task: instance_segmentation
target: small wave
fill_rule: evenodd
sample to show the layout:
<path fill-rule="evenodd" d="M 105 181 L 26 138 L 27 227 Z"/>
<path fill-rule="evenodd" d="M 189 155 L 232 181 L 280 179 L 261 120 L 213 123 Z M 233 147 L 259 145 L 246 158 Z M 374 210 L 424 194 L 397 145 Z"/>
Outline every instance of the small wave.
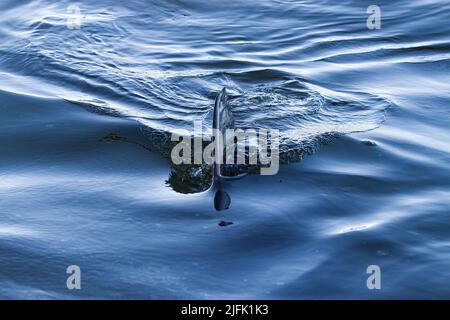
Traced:
<path fill-rule="evenodd" d="M 384 112 L 390 105 L 389 101 L 369 93 L 339 90 L 333 86 L 302 77 L 290 66 L 319 58 L 338 59 L 346 54 L 355 56 L 361 51 L 361 41 L 371 48 L 369 44 L 379 47 L 387 41 L 399 41 L 390 34 L 383 39 L 360 36 L 352 40 L 336 30 L 334 24 L 320 24 L 331 33 L 318 42 L 317 33 L 304 23 L 289 29 L 273 27 L 267 29 L 267 18 L 263 13 L 272 7 L 261 3 L 256 11 L 248 18 L 256 24 L 248 27 L 242 17 L 229 15 L 233 12 L 242 13 L 240 6 L 229 6 L 226 12 L 206 10 L 208 6 L 199 2 L 189 5 L 177 2 L 150 2 L 146 5 L 154 9 L 145 15 L 136 9 L 143 4 L 136 0 L 118 9 L 116 3 L 105 1 L 102 7 L 88 0 L 83 5 L 83 27 L 79 30 L 70 30 L 66 25 L 68 1 L 54 4 L 44 0 L 10 8 L 0 23 L 9 26 L 4 41 L 0 46 L 0 70 L 14 74 L 34 77 L 59 88 L 55 94 L 94 112 L 137 120 L 154 148 L 167 156 L 170 150 L 170 133 L 192 131 L 194 121 L 202 120 L 206 133 L 210 131 L 214 97 L 223 87 L 227 88 L 237 127 L 279 129 L 281 136 L 281 162 L 297 161 L 316 150 L 320 143 L 338 135 L 376 128 L 384 119 Z M 269 18 L 283 26 L 294 21 L 290 10 L 302 10 L 301 6 L 292 3 Z M 22 17 L 23 10 L 36 12 L 33 17 Z M 310 6 L 311 19 L 318 19 L 314 6 Z M 281 23 L 284 16 L 289 17 L 289 21 Z"/>

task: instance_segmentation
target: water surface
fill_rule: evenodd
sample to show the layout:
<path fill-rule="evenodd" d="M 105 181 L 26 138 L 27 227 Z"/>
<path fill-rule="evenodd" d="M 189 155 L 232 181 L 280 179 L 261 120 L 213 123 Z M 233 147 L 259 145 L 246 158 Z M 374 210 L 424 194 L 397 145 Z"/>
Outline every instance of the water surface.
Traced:
<path fill-rule="evenodd" d="M 450 1 L 378 1 L 382 14 L 381 30 L 369 30 L 366 25 L 368 1 L 126 1 L 78 1 L 82 16 L 80 29 L 67 28 L 71 1 L 4 1 L 0 5 L 0 298 L 135 298 L 158 299 L 183 298 L 265 298 L 269 299 L 334 298 L 450 298 L 449 214 L 450 178 L 449 115 L 450 93 Z M 214 97 L 226 86 L 237 127 L 275 128 L 282 132 L 282 150 L 315 151 L 301 161 L 282 165 L 277 176 L 252 175 L 225 185 L 232 200 L 229 210 L 216 212 L 211 194 L 180 194 L 167 184 L 172 164 L 162 151 L 166 140 L 154 139 L 154 132 L 164 134 L 192 129 L 193 120 L 201 120 L 210 129 Z M 82 290 L 75 291 L 66 289 L 66 267 L 75 264 L 82 269 Z M 366 289 L 366 267 L 375 264 L 382 268 L 382 290 Z M 217 224 L 222 220 L 234 222 L 224 228 Z M 323 137 L 335 137 L 324 144 Z"/>

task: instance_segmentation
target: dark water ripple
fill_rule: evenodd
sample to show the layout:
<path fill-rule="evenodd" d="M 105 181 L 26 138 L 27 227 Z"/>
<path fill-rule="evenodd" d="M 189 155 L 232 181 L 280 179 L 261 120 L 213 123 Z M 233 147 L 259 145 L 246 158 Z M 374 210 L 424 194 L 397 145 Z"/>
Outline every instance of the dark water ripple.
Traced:
<path fill-rule="evenodd" d="M 56 85 L 64 82 L 62 97 L 70 101 L 87 103 L 93 109 L 138 119 L 145 126 L 167 132 L 183 129 L 192 130 L 194 120 L 204 119 L 206 128 L 210 127 L 211 109 L 215 95 L 223 87 L 227 87 L 234 98 L 234 105 L 239 125 L 246 127 L 261 127 L 278 128 L 282 133 L 284 147 L 297 148 L 325 134 L 344 133 L 374 129 L 384 118 L 384 110 L 391 104 L 383 98 L 360 92 L 341 92 L 310 85 L 310 81 L 292 71 L 302 62 L 339 58 L 329 56 L 329 52 L 336 53 L 335 46 L 360 50 L 359 43 L 375 46 L 366 40 L 336 39 L 334 26 L 308 27 L 304 22 L 294 28 L 273 24 L 274 19 L 297 20 L 295 13 L 303 12 L 304 7 L 291 2 L 274 13 L 272 3 L 260 3 L 256 10 L 247 11 L 245 2 L 223 8 L 218 4 L 165 2 L 163 6 L 145 2 L 145 13 L 136 14 L 136 9 L 144 5 L 137 1 L 118 6 L 107 1 L 101 6 L 87 1 L 82 8 L 89 14 L 82 20 L 83 28 L 79 32 L 69 29 L 60 12 L 69 4 L 38 1 L 10 9 L 10 16 L 17 17 L 19 13 L 28 10 L 35 12 L 34 19 L 21 18 L 14 22 L 14 32 L 23 35 L 19 39 L 10 35 L 11 43 L 2 45 L 1 64 L 7 70 L 18 70 Z M 317 43 L 317 30 L 331 30 L 327 40 Z M 314 13 L 309 19 L 319 19 Z"/>

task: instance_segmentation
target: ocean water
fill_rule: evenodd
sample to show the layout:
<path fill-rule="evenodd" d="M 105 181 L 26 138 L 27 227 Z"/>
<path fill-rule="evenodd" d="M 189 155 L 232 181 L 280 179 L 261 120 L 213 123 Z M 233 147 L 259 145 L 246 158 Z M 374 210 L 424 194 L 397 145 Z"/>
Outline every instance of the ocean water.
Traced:
<path fill-rule="evenodd" d="M 0 298 L 75 299 L 325 299 L 450 298 L 450 2 L 426 0 L 408 1 L 204 1 L 102 0 L 58 1 L 42 0 L 0 1 Z M 180 191 L 169 178 L 175 169 L 164 151 L 168 140 L 158 138 L 193 128 L 193 121 L 202 121 L 205 129 L 211 128 L 214 98 L 225 87 L 237 127 L 274 128 L 281 131 L 281 153 L 295 152 L 300 157 L 282 164 L 277 176 L 250 175 L 224 184 L 232 203 L 227 210 L 216 211 L 212 192 Z M 68 290 L 66 268 L 76 264 L 81 270 L 81 290 Z M 381 10 L 381 29 L 367 28 L 368 6 L 377 5 Z M 369 290 L 367 267 L 380 266 L 382 288 Z M 220 221 L 233 222 L 225 227 Z"/>

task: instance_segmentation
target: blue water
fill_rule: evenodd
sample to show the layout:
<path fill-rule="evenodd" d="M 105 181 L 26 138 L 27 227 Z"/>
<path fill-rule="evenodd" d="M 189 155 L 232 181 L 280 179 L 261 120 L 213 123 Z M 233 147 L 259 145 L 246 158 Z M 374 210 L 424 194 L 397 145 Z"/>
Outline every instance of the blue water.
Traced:
<path fill-rule="evenodd" d="M 1 0 L 0 13 L 0 298 L 84 298 L 205 299 L 222 298 L 312 299 L 450 298 L 450 117 L 450 1 L 209 1 L 82 0 L 77 2 L 81 12 L 79 28 L 69 28 L 71 1 L 30 0 L 26 1 Z M 171 161 L 161 151 L 166 141 L 154 139 L 148 132 L 170 133 L 192 128 L 193 120 L 202 120 L 209 128 L 215 95 L 226 86 L 237 126 L 278 128 L 282 136 L 282 150 L 314 153 L 281 167 L 278 176 L 251 175 L 226 185 L 232 204 L 227 211 L 215 211 L 211 193 L 181 194 L 166 182 L 171 171 Z M 77 264 L 82 272 L 81 290 L 66 289 L 66 267 Z M 378 265 L 381 270 L 381 289 L 369 290 L 366 285 L 368 265 Z M 366 25 L 369 4 L 381 7 L 381 29 L 369 30 Z M 112 134 L 124 137 L 113 142 L 102 138 Z M 217 225 L 222 220 L 234 223 L 225 227 Z"/>

